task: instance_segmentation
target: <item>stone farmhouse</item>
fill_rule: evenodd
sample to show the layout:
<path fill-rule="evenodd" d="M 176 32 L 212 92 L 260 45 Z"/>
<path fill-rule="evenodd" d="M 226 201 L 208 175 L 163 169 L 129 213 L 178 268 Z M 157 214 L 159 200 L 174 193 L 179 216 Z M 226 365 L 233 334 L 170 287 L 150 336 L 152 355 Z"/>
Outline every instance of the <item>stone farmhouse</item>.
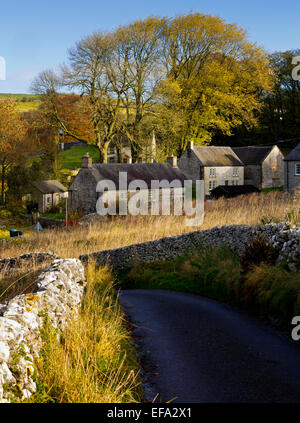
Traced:
<path fill-rule="evenodd" d="M 189 142 L 188 147 L 178 162 L 179 169 L 183 172 L 187 179 L 195 180 L 204 180 L 204 195 L 210 195 L 210 191 L 220 185 L 244 185 L 244 164 L 232 149 L 231 147 L 205 146 L 194 146 L 193 142 Z"/>
<path fill-rule="evenodd" d="M 245 185 L 252 185 L 260 190 L 264 188 L 280 187 L 284 185 L 284 163 L 283 161 L 284 157 L 279 148 L 275 145 L 271 146 L 259 146 L 237 147 L 232 148 L 235 153 L 244 164 L 245 165 L 244 172 L 244 181 Z"/>
<path fill-rule="evenodd" d="M 284 158 L 284 190 L 291 190 L 300 189 L 300 143 Z"/>
<path fill-rule="evenodd" d="M 83 156 L 81 169 L 70 186 L 68 204 L 70 210 L 80 210 L 85 214 L 96 213 L 96 203 L 100 196 L 105 194 L 105 198 L 107 201 L 115 199 L 129 198 L 133 193 L 136 194 L 136 188 L 129 186 L 134 181 L 143 181 L 149 190 L 147 194 L 147 202 L 149 206 L 156 202 L 160 202 L 164 196 L 169 195 L 170 189 L 172 197 L 176 196 L 183 197 L 185 176 L 176 165 L 176 158 L 170 158 L 168 163 L 137 163 L 133 164 L 123 163 L 110 163 L 106 164 L 94 163 L 88 153 Z M 108 186 L 107 191 L 103 193 L 97 192 L 97 188 L 98 182 L 111 181 L 112 187 Z M 160 186 L 156 189 L 151 189 L 151 181 L 160 181 Z M 126 173 L 126 186 L 120 178 L 122 173 Z M 157 197 L 157 191 L 160 196 Z"/>
<path fill-rule="evenodd" d="M 32 187 L 31 192 L 23 197 L 23 201 L 36 203 L 38 207 L 38 211 L 42 213 L 46 213 L 59 204 L 65 197 L 65 193 L 67 192 L 67 188 L 62 185 L 59 181 L 55 180 L 45 180 L 32 183 Z"/>

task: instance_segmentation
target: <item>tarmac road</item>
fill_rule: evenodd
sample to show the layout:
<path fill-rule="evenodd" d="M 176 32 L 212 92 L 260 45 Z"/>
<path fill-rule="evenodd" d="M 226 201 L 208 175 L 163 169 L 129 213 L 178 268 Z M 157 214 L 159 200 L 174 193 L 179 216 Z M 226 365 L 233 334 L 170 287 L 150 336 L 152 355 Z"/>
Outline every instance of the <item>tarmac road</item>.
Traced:
<path fill-rule="evenodd" d="M 157 394 L 156 402 L 200 403 L 205 402 L 229 403 L 252 402 L 300 402 L 300 342 L 293 341 L 287 336 L 278 332 L 255 319 L 224 304 L 192 294 L 155 290 L 123 290 L 120 294 L 120 301 L 134 327 L 133 335 L 140 350 L 147 400 L 152 401 Z"/>

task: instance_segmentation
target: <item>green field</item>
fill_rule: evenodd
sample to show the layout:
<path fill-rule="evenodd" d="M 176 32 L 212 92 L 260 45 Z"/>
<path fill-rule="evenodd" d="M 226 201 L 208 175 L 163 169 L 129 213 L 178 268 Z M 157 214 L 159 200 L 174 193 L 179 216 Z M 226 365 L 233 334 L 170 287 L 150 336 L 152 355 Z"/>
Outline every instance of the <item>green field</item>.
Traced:
<path fill-rule="evenodd" d="M 20 112 L 24 112 L 37 109 L 41 103 L 39 96 L 32 94 L 20 94 L 0 93 L 0 98 L 3 97 L 10 97 L 16 100 L 17 101 Z"/>
<path fill-rule="evenodd" d="M 94 162 L 99 162 L 99 151 L 97 147 L 88 145 L 90 146 L 72 148 L 72 149 L 64 151 L 60 151 L 59 153 L 59 157 L 60 163 L 62 168 L 71 170 L 76 169 L 81 167 L 81 163 L 82 157 L 84 154 L 88 152 L 92 158 Z"/>

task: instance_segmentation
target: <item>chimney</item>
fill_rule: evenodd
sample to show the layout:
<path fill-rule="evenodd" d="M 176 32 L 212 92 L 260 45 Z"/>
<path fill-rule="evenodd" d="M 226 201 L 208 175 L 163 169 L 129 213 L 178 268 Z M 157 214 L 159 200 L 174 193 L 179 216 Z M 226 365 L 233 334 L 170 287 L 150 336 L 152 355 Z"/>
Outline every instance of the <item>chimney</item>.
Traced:
<path fill-rule="evenodd" d="M 92 158 L 90 157 L 89 153 L 85 153 L 83 157 L 82 158 L 82 163 L 81 168 L 92 168 L 93 164 L 92 162 Z"/>
<path fill-rule="evenodd" d="M 188 150 L 193 150 L 194 145 L 192 144 L 194 144 L 193 141 L 189 141 L 187 147 Z"/>
<path fill-rule="evenodd" d="M 171 165 L 173 167 L 177 167 L 177 157 L 175 156 L 171 156 L 167 158 L 167 163 Z"/>

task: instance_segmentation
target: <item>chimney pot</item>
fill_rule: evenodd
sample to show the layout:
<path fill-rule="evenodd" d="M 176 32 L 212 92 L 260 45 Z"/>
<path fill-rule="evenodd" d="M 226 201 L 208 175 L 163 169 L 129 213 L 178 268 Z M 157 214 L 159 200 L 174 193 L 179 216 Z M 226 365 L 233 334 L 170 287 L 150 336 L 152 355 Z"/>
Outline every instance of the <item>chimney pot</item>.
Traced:
<path fill-rule="evenodd" d="M 87 151 L 87 154 L 86 152 L 82 158 L 82 163 L 81 167 L 84 168 L 92 168 L 93 166 L 92 159 L 89 154 Z"/>
<path fill-rule="evenodd" d="M 167 163 L 171 165 L 173 167 L 177 167 L 177 157 L 175 156 L 171 156 L 167 158 Z"/>
<path fill-rule="evenodd" d="M 193 141 L 189 141 L 188 144 L 187 148 L 189 149 L 187 150 L 193 150 L 194 145 Z"/>

